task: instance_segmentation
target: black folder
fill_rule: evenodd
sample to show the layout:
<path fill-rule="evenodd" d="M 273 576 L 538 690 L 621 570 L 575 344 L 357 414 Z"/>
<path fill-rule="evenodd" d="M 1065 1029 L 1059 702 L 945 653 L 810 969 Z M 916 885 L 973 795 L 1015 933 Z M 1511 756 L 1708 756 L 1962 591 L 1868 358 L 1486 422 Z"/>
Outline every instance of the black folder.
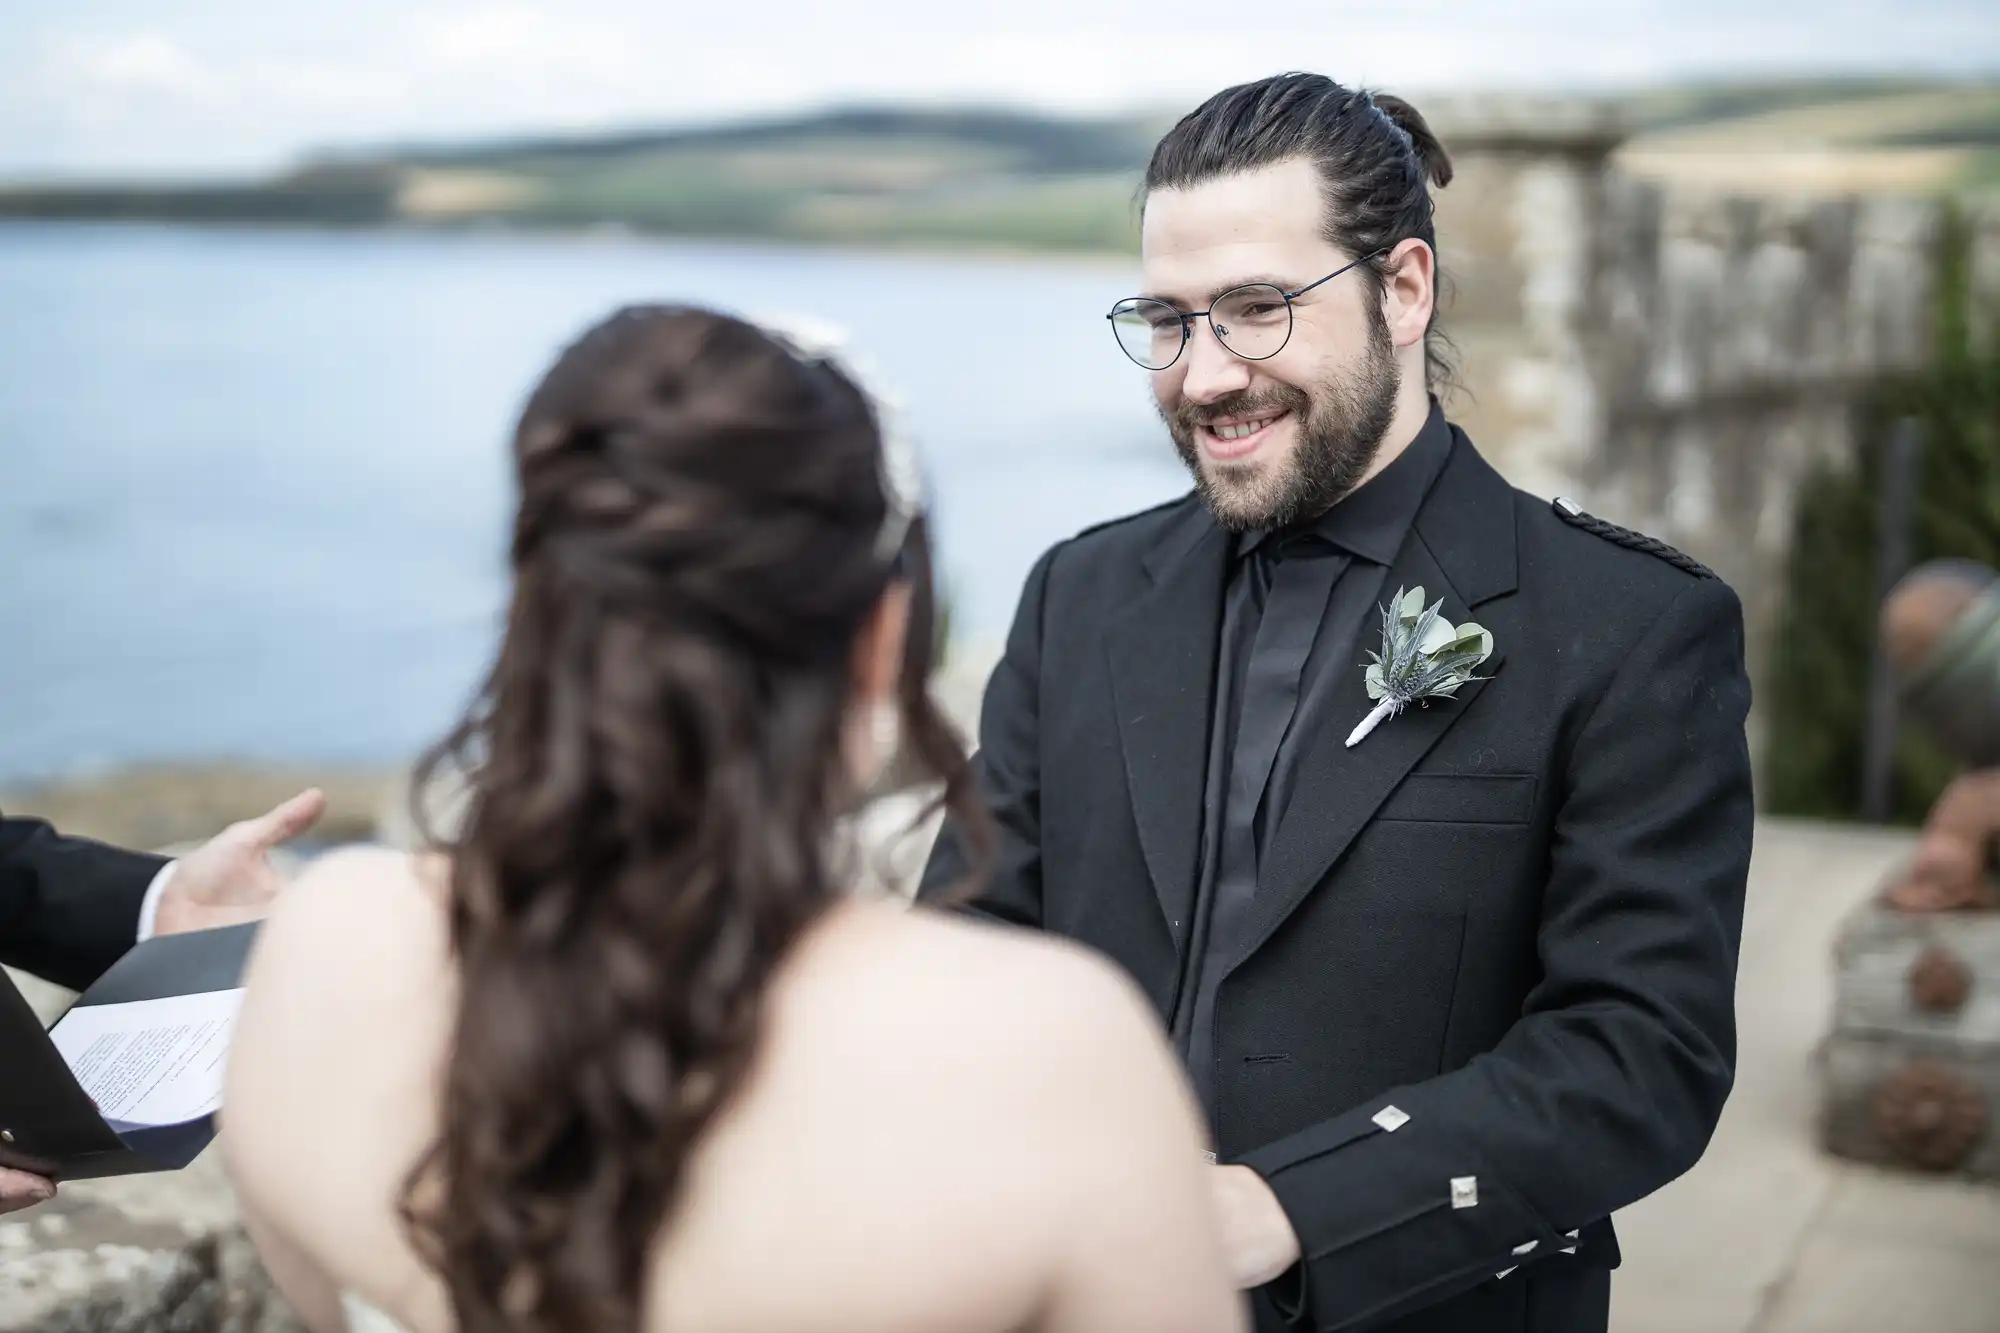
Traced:
<path fill-rule="evenodd" d="M 0 1164 L 59 1180 L 69 1180 L 176 1170 L 190 1164 L 213 1140 L 213 1115 L 174 1125 L 113 1128 L 81 1087 L 24 996 L 0 972 Z M 135 946 L 79 998 L 74 1008 L 199 994 L 238 988 L 257 925 L 251 924 L 161 936 Z"/>

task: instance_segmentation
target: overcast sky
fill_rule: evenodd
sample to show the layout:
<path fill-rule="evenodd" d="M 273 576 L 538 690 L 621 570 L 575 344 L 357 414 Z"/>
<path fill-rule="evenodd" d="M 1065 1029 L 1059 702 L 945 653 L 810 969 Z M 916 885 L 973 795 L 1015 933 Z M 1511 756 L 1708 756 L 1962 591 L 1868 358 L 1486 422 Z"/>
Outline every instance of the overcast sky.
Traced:
<path fill-rule="evenodd" d="M 2000 72 L 2000 26 L 1993 0 L 1621 3 L 1617 0 L 1205 0 L 845 0 L 525 0 L 206 0 L 0 0 L 0 176 L 264 169 L 318 147 L 408 139 L 694 121 L 860 101 L 944 100 L 1071 110 L 1185 107 L 1225 84 L 1289 68 L 1314 68 L 1348 81 L 1400 88 L 1603 88 L 1694 76 L 1781 72 Z"/>

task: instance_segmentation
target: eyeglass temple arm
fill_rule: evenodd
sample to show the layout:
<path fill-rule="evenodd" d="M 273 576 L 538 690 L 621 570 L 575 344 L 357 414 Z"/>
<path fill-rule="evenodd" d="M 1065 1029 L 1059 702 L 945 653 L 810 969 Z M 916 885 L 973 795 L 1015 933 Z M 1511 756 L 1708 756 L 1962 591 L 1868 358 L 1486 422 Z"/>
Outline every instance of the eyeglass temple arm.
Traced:
<path fill-rule="evenodd" d="M 1384 246 L 1360 257 L 1339 269 L 1312 283 L 1291 292 L 1283 293 L 1287 300 L 1294 299 L 1330 281 L 1355 267 L 1388 252 L 1392 247 Z M 1210 310 L 1195 312 L 1175 312 L 1182 324 L 1185 333 L 1191 320 L 1211 316 L 1212 306 Z M 1108 321 L 1116 318 L 1118 312 L 1115 308 L 1104 316 Z"/>
<path fill-rule="evenodd" d="M 1330 281 L 1355 267 L 1367 262 L 1387 252 L 1391 247 L 1382 247 L 1362 256 L 1330 274 L 1293 292 L 1285 293 L 1287 300 L 1294 299 Z"/>

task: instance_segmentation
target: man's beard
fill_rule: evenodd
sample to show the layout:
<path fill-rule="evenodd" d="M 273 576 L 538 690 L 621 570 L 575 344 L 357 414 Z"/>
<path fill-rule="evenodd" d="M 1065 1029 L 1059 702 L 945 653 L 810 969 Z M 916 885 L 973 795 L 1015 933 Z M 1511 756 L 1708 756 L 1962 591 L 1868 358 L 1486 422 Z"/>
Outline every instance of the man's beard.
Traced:
<path fill-rule="evenodd" d="M 1283 527 L 1321 515 L 1350 492 L 1372 465 L 1394 416 L 1401 375 L 1385 323 L 1378 318 L 1372 322 L 1365 356 L 1353 372 L 1330 377 L 1309 391 L 1287 383 L 1241 393 L 1207 404 L 1180 403 L 1174 410 L 1160 409 L 1180 456 L 1194 478 L 1198 494 L 1224 528 L 1234 531 Z M 1293 454 L 1280 462 L 1214 463 L 1205 469 L 1196 436 L 1197 427 L 1216 419 L 1262 415 L 1279 411 L 1288 413 L 1298 432 Z"/>

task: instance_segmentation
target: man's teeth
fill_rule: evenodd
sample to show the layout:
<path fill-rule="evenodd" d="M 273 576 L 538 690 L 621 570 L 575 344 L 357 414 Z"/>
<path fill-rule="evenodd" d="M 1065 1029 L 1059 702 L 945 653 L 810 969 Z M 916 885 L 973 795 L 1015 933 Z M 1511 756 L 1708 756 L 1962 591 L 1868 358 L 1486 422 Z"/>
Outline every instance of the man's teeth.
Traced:
<path fill-rule="evenodd" d="M 1250 422 L 1228 425 L 1216 425 L 1211 427 L 1211 433 L 1217 438 L 1223 440 L 1233 440 L 1243 438 L 1253 434 L 1278 418 L 1274 416 Z"/>

